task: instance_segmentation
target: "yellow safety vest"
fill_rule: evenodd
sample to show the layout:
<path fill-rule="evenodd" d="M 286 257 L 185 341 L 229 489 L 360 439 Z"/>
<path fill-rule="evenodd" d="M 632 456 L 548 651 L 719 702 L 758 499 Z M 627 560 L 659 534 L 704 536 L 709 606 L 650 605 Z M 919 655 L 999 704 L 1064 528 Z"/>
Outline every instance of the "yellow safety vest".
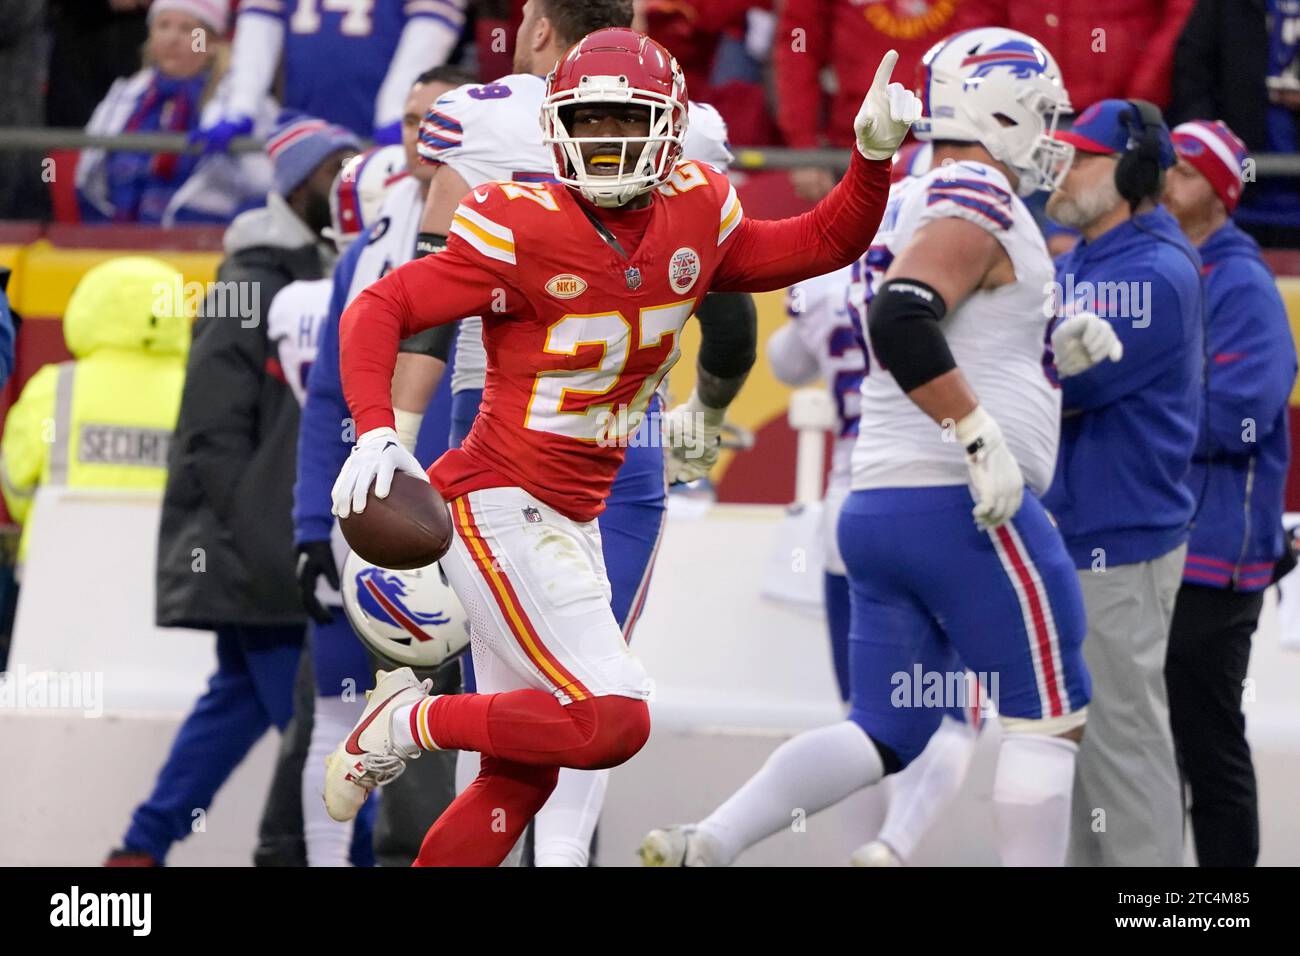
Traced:
<path fill-rule="evenodd" d="M 82 359 L 43 367 L 31 378 L 6 418 L 4 435 L 0 445 L 0 486 L 11 515 L 25 524 L 18 559 L 24 558 L 31 523 L 26 520 L 38 485 L 112 489 L 163 489 L 166 481 L 168 449 L 179 411 L 185 374 L 185 354 L 158 355 L 115 348 L 103 348 Z"/>

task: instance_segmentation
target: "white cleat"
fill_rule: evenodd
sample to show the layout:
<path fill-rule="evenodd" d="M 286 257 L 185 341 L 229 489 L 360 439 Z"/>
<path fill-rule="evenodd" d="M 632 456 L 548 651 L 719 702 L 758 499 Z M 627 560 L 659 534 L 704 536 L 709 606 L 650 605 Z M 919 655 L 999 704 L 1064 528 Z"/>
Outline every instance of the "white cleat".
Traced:
<path fill-rule="evenodd" d="M 638 851 L 643 867 L 695 867 L 722 866 L 719 849 L 716 839 L 700 831 L 696 825 L 677 825 L 650 831 L 643 840 Z"/>
<path fill-rule="evenodd" d="M 900 867 L 904 865 L 900 857 L 886 843 L 876 840 L 859 847 L 851 856 L 850 865 L 854 867 Z"/>
<path fill-rule="evenodd" d="M 395 708 L 418 702 L 427 696 L 432 681 L 419 682 L 409 666 L 389 672 L 377 671 L 375 689 L 367 691 L 367 705 L 352 732 L 327 759 L 324 796 L 328 813 L 336 821 L 345 822 L 354 818 L 373 789 L 391 782 L 404 772 L 407 760 L 418 757 L 420 750 L 399 749 L 392 741 L 390 719 Z"/>

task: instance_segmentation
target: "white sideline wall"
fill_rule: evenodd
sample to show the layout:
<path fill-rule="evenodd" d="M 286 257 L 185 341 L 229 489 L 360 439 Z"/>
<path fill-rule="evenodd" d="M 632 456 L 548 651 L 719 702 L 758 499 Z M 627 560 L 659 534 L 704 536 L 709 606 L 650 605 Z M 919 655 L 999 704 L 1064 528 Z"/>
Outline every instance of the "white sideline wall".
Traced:
<path fill-rule="evenodd" d="M 96 864 L 120 840 L 133 807 L 147 795 L 181 718 L 201 689 L 214 663 L 211 635 L 153 629 L 153 572 L 158 497 L 42 492 L 25 578 L 9 670 L 29 675 L 48 669 L 102 674 L 103 716 L 39 705 L 23 707 L 0 695 L 0 753 L 24 770 L 23 786 L 0 788 L 0 865 Z M 819 590 L 820 570 L 811 540 L 776 507 L 716 506 L 706 514 L 671 518 L 646 606 L 632 646 L 656 680 L 653 737 L 641 754 L 613 773 L 601 829 L 599 859 L 602 865 L 632 865 L 638 839 L 652 826 L 699 818 L 729 794 L 789 734 L 840 719 L 823 622 L 817 611 L 759 597 L 764 584 L 791 592 Z M 1293 813 L 1300 776 L 1300 654 L 1280 648 L 1275 603 L 1270 596 L 1251 661 L 1254 697 L 1246 707 L 1261 791 L 1263 864 L 1300 864 L 1300 822 Z M 248 865 L 278 739 L 268 733 L 221 792 L 196 833 L 174 849 L 172 865 Z M 879 794 L 865 792 L 808 822 L 803 832 L 784 831 L 745 854 L 744 865 L 844 865 L 851 850 L 873 833 L 884 813 Z M 997 734 L 984 734 L 963 792 L 918 851 L 917 864 L 994 865 L 989 798 Z M 806 569 L 782 583 L 771 580 L 772 568 L 794 566 L 806 558 Z"/>

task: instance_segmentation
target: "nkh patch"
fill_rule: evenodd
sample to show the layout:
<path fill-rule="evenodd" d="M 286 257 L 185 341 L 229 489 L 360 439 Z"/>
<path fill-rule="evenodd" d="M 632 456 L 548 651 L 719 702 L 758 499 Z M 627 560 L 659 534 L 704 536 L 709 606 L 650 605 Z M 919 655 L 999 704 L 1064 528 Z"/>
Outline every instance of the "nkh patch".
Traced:
<path fill-rule="evenodd" d="M 581 295 L 588 287 L 588 283 L 580 277 L 572 274 L 561 274 L 553 277 L 546 284 L 545 289 L 551 296 L 562 299 L 574 298 Z"/>
<path fill-rule="evenodd" d="M 692 288 L 699 276 L 701 269 L 700 258 L 697 252 L 689 247 L 681 247 L 674 252 L 670 258 L 669 265 L 669 277 L 670 283 L 675 292 L 682 294 Z"/>

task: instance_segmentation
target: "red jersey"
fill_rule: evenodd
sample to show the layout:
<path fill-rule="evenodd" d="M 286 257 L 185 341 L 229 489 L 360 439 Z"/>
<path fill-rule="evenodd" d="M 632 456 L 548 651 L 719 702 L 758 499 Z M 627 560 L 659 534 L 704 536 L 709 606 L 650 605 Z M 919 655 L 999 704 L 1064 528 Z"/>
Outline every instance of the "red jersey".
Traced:
<path fill-rule="evenodd" d="M 881 57 L 892 48 L 900 54 L 892 79 L 914 90 L 916 70 L 922 56 L 934 43 L 955 31 L 955 17 L 964 0 L 783 0 L 773 48 L 780 129 L 789 147 L 808 148 L 823 144 L 845 148 L 854 144 L 853 122 L 872 81 Z M 836 93 L 830 97 L 829 110 L 825 110 L 820 74 L 828 66 L 836 77 Z M 1029 34 L 1039 36 L 1038 30 L 1030 29 Z"/>
<path fill-rule="evenodd" d="M 577 194 L 557 183 L 493 182 L 468 194 L 456 211 L 445 251 L 401 266 L 361 292 L 340 319 L 340 359 L 343 387 L 359 433 L 394 425 L 389 392 L 399 341 L 421 330 L 468 315 L 481 315 L 488 373 L 479 414 L 462 447 L 447 452 L 430 468 L 430 477 L 445 499 L 490 487 L 520 487 L 574 520 L 589 521 L 600 513 L 625 452 L 625 437 L 635 428 L 654 390 L 679 356 L 679 333 L 707 291 L 765 291 L 838 269 L 863 254 L 877 230 L 889 188 L 890 162 L 867 162 L 856 151 L 848 173 L 831 194 L 805 215 L 780 221 L 748 220 L 726 175 L 703 163 L 680 162 L 667 182 L 653 193 L 644 233 L 635 249 L 616 250 L 594 225 Z"/>

